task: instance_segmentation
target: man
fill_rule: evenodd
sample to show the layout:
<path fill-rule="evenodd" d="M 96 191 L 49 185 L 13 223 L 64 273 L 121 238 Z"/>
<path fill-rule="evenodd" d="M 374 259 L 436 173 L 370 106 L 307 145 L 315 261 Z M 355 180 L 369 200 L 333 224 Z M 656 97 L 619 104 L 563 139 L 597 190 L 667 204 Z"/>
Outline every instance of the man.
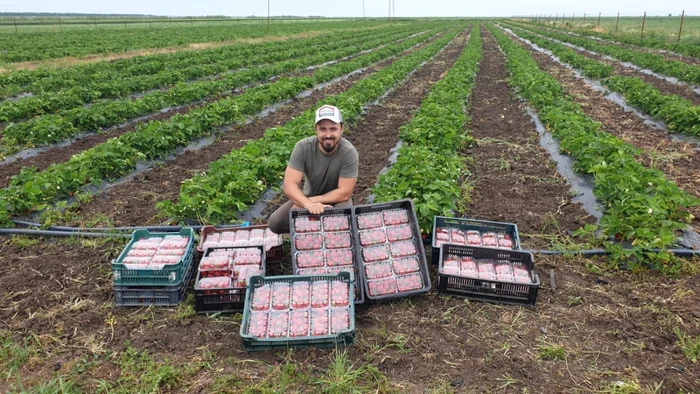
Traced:
<path fill-rule="evenodd" d="M 352 196 L 357 181 L 359 160 L 357 151 L 351 143 L 342 137 L 345 130 L 339 108 L 325 104 L 316 111 L 315 130 L 317 135 L 303 139 L 296 143 L 286 169 L 283 184 L 283 190 L 289 200 L 270 216 L 268 223 L 270 230 L 278 234 L 289 233 L 289 213 L 291 209 L 305 209 L 314 214 L 321 214 L 327 207 L 349 207 L 353 205 Z M 302 179 L 305 179 L 304 189 L 301 188 Z"/>

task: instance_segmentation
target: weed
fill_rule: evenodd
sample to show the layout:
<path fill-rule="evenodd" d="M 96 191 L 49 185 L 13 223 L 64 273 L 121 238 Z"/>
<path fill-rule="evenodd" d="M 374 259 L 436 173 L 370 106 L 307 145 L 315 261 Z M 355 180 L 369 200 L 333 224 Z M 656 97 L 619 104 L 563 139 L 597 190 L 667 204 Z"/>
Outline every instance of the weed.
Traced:
<path fill-rule="evenodd" d="M 583 300 L 581 296 L 569 296 L 567 301 L 567 305 L 571 307 L 572 306 L 581 305 L 583 302 Z"/>
<path fill-rule="evenodd" d="M 659 392 L 662 387 L 663 381 L 656 386 L 648 386 L 642 387 L 636 380 L 630 381 L 632 382 L 618 381 L 610 384 L 604 387 L 600 392 L 602 394 L 655 394 Z"/>
<path fill-rule="evenodd" d="M 543 360 L 564 360 L 566 357 L 566 351 L 564 347 L 559 345 L 551 344 L 553 345 L 544 345 L 539 348 L 538 357 Z"/>
<path fill-rule="evenodd" d="M 38 356 L 40 347 L 37 339 L 34 337 L 25 338 L 24 342 L 21 344 L 16 343 L 12 338 L 11 333 L 6 331 L 0 331 L 0 372 L 8 379 L 17 372 L 31 359 Z"/>
<path fill-rule="evenodd" d="M 357 368 L 350 364 L 349 358 L 346 351 L 336 351 L 333 359 L 330 365 L 322 377 L 312 382 L 319 387 L 320 392 L 332 394 L 346 393 L 353 394 L 358 394 L 369 391 L 372 388 L 377 391 L 383 391 L 378 388 L 386 386 L 386 377 L 375 367 L 369 364 L 365 364 Z"/>
<path fill-rule="evenodd" d="M 190 293 L 186 297 L 185 301 L 179 304 L 173 317 L 174 319 L 179 320 L 185 320 L 196 315 L 194 304 L 194 295 Z"/>
<path fill-rule="evenodd" d="M 38 245 L 41 241 L 41 238 L 21 235 L 13 235 L 5 242 L 8 244 L 22 249 Z"/>
<path fill-rule="evenodd" d="M 679 328 L 675 326 L 674 332 L 678 338 L 677 344 L 683 352 L 686 358 L 695 364 L 700 358 L 700 336 L 694 338 L 685 334 L 686 333 L 681 332 Z"/>

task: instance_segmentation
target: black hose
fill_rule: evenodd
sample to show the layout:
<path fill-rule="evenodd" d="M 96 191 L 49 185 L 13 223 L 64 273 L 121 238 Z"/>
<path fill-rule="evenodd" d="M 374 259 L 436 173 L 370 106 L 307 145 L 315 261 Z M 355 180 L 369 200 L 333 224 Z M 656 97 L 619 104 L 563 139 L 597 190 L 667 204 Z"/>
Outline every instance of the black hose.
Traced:
<path fill-rule="evenodd" d="M 206 226 L 200 225 L 196 225 L 192 226 L 136 226 L 108 228 L 81 228 L 62 226 L 49 226 L 47 230 L 71 232 L 102 232 L 125 231 L 132 231 L 142 229 L 154 232 L 175 232 L 179 231 L 184 227 L 191 228 L 195 230 L 199 230 Z M 42 224 L 37 223 L 15 220 L 14 221 L 15 224 L 26 227 L 32 227 L 41 228 Z M 222 226 L 216 226 L 216 229 L 242 227 L 239 225 L 224 225 Z"/>
<path fill-rule="evenodd" d="M 60 231 L 40 230 L 18 229 L 0 229 L 0 235 L 23 235 L 36 236 L 59 237 L 71 237 L 75 236 L 80 237 L 112 237 L 131 238 L 130 234 L 97 233 L 87 232 L 74 232 Z"/>

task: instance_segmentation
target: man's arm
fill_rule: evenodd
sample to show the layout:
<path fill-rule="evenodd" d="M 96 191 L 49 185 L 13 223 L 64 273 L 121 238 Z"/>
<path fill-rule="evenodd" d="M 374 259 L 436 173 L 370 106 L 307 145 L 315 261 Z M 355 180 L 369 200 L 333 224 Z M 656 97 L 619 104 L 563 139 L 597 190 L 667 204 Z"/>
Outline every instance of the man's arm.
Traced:
<path fill-rule="evenodd" d="M 323 212 L 325 207 L 323 202 L 315 201 L 305 196 L 300 186 L 303 178 L 303 172 L 294 169 L 288 166 L 285 171 L 285 174 L 283 182 L 283 190 L 289 199 L 294 203 L 295 207 L 300 207 L 306 209 L 313 214 L 319 214 Z"/>
<path fill-rule="evenodd" d="M 347 201 L 351 198 L 356 184 L 356 178 L 339 178 L 338 184 L 338 188 L 331 191 L 322 195 L 310 197 L 309 199 L 312 201 L 324 204 L 334 204 Z"/>

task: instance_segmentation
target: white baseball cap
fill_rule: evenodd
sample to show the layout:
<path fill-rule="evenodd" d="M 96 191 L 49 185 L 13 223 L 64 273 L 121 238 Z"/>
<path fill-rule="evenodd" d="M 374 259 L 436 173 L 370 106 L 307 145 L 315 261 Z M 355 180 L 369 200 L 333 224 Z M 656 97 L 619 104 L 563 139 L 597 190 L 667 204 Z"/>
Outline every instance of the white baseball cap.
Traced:
<path fill-rule="evenodd" d="M 337 107 L 329 105 L 322 105 L 316 112 L 316 117 L 315 124 L 324 119 L 328 119 L 338 124 L 342 123 L 342 116 L 339 109 Z"/>

